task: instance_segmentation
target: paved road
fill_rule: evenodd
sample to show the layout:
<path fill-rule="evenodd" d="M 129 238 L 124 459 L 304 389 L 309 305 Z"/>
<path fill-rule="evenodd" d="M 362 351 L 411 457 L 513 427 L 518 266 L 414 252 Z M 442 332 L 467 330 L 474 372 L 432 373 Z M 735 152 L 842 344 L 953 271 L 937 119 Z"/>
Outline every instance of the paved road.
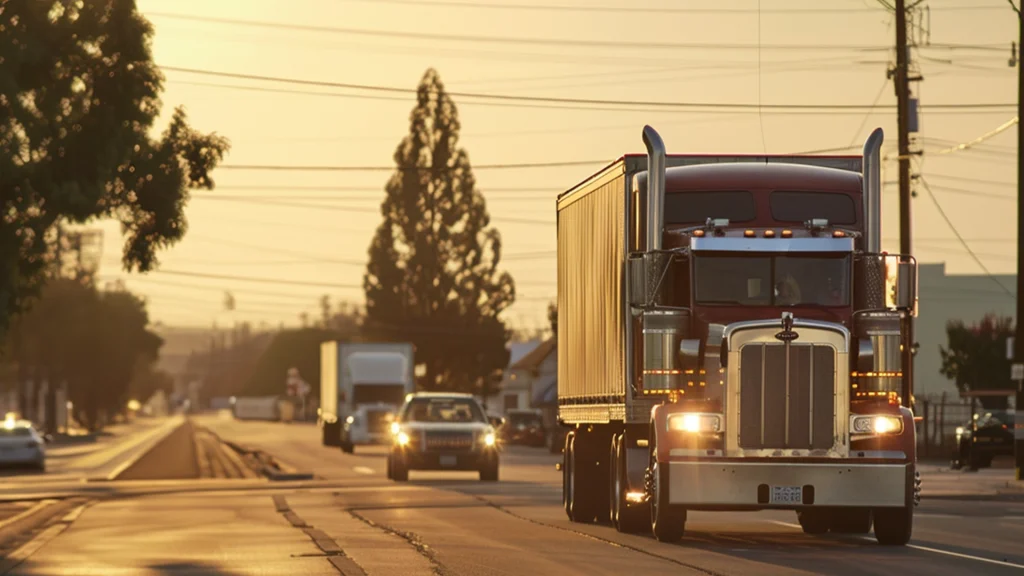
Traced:
<path fill-rule="evenodd" d="M 559 459 L 540 450 L 512 449 L 503 456 L 501 483 L 479 483 L 473 474 L 412 473 L 406 485 L 385 480 L 383 449 L 357 449 L 355 456 L 320 446 L 318 430 L 310 425 L 244 422 L 213 417 L 200 420 L 223 437 L 271 452 L 295 467 L 313 471 L 320 479 L 291 486 L 274 483 L 219 483 L 221 492 L 202 491 L 197 482 L 174 484 L 183 492 L 98 502 L 73 522 L 53 527 L 46 541 L 18 567 L 17 574 L 50 574 L 70 570 L 77 574 L 453 574 L 482 575 L 532 574 L 719 574 L 723 575 L 856 574 L 903 575 L 1024 574 L 1024 502 L 925 501 L 920 508 L 912 547 L 882 548 L 869 538 L 810 537 L 798 530 L 793 513 L 693 513 L 687 525 L 688 535 L 681 545 L 660 544 L 647 535 L 624 535 L 607 526 L 570 524 L 560 506 L 559 477 L 552 464 Z"/>

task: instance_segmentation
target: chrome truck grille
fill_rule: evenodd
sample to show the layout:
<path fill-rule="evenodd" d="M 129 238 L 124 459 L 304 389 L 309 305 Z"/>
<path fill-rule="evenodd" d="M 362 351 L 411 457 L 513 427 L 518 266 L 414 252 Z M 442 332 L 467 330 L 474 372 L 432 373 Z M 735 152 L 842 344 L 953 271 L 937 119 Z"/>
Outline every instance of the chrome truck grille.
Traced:
<path fill-rule="evenodd" d="M 741 347 L 740 354 L 739 425 L 739 448 L 746 449 L 826 450 L 833 448 L 835 425 L 836 352 L 832 346 L 809 343 L 752 342 Z"/>

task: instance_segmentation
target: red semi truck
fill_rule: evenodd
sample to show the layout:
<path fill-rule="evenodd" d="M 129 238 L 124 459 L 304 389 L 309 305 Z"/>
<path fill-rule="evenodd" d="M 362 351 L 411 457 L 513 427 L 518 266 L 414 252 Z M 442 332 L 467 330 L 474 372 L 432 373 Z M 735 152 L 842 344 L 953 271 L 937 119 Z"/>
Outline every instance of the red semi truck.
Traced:
<path fill-rule="evenodd" d="M 688 510 L 794 510 L 806 533 L 874 533 L 881 544 L 902 545 L 909 541 L 920 488 L 910 387 L 908 327 L 917 310 L 917 268 L 913 257 L 881 252 L 880 128 L 867 139 L 862 156 L 741 156 L 667 155 L 659 134 L 648 125 L 643 132 L 647 155 L 626 155 L 558 197 L 558 421 L 570 427 L 563 454 L 563 504 L 574 522 L 610 521 L 622 532 L 652 531 L 661 542 L 682 538 Z"/>

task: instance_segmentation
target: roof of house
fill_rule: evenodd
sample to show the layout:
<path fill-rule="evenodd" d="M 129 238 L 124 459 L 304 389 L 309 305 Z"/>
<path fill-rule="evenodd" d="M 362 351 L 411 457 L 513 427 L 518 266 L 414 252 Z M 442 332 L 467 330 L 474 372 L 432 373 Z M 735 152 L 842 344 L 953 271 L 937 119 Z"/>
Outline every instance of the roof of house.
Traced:
<path fill-rule="evenodd" d="M 536 370 L 545 359 L 551 354 L 556 352 L 557 340 L 553 337 L 537 346 L 531 351 L 516 362 L 510 365 L 510 370 L 520 370 L 529 371 Z"/>
<path fill-rule="evenodd" d="M 508 364 L 510 367 L 518 362 L 542 343 L 540 340 L 532 340 L 524 342 L 517 342 L 508 344 L 508 348 L 510 353 Z"/>

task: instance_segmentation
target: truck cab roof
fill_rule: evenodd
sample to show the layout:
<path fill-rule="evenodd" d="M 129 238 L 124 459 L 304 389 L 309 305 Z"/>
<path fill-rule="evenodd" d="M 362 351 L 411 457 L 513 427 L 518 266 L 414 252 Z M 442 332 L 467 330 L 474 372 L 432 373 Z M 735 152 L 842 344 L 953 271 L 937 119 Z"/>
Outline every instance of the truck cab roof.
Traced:
<path fill-rule="evenodd" d="M 862 176 L 855 172 L 834 168 L 777 162 L 768 163 L 752 162 L 732 162 L 671 167 L 666 169 L 666 193 L 683 190 L 718 189 L 762 190 L 771 189 L 831 191 L 861 193 Z M 639 176 L 642 185 L 646 186 L 646 173 Z"/>

